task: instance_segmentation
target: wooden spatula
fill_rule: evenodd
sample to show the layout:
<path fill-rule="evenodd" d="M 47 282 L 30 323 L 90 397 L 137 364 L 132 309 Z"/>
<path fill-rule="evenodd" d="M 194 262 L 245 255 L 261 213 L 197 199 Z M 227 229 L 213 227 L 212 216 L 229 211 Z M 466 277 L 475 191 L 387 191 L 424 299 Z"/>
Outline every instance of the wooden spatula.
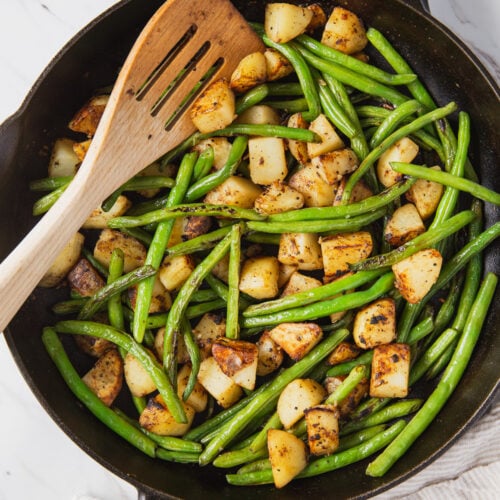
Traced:
<path fill-rule="evenodd" d="M 234 7 L 228 0 L 209 2 L 205 0 L 168 0 L 152 17 L 134 45 L 120 73 L 89 151 L 75 178 L 59 200 L 0 266 L 0 332 L 4 329 L 43 276 L 61 250 L 90 214 L 108 196 L 127 180 L 179 143 L 195 130 L 188 113 L 184 111 L 166 130 L 165 125 L 194 87 L 210 69 L 216 68 L 207 82 L 223 77 L 229 77 L 242 57 L 262 48 L 261 41 Z M 165 102 L 158 104 L 163 97 Z"/>

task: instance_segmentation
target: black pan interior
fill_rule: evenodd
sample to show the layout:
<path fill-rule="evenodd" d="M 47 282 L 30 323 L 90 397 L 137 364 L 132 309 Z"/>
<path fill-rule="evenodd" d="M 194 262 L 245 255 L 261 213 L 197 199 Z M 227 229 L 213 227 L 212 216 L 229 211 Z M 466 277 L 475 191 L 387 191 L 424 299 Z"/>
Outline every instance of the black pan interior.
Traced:
<path fill-rule="evenodd" d="M 5 333 L 10 348 L 26 380 L 45 408 L 69 436 L 102 464 L 150 494 L 187 498 L 244 498 L 279 499 L 319 495 L 323 497 L 349 498 L 372 495 L 401 481 L 421 468 L 445 449 L 455 437 L 481 413 L 491 399 L 498 382 L 498 362 L 500 351 L 500 341 L 496 332 L 499 319 L 498 295 L 471 363 L 459 387 L 436 421 L 412 449 L 383 479 L 373 479 L 364 475 L 366 461 L 329 475 L 290 484 L 282 492 L 266 486 L 239 490 L 226 485 L 221 470 L 165 463 L 149 459 L 110 432 L 73 398 L 46 354 L 40 340 L 41 327 L 56 321 L 49 311 L 49 306 L 62 298 L 64 291 L 35 291 Z M 38 81 L 21 110 L 0 128 L 0 225 L 2 232 L 0 256 L 4 257 L 34 224 L 30 211 L 34 197 L 27 187 L 30 180 L 45 176 L 50 145 L 58 137 L 68 134 L 66 124 L 72 113 L 97 89 L 112 83 L 123 60 L 137 34 L 161 1 L 130 0 L 120 3 L 82 32 L 60 53 Z M 496 160 L 500 155 L 500 145 L 496 138 L 500 125 L 498 110 L 498 90 L 482 67 L 450 33 L 418 9 L 399 0 L 344 0 L 337 2 L 361 15 L 367 24 L 375 26 L 384 33 L 410 62 L 413 68 L 423 79 L 436 101 L 442 105 L 454 100 L 471 114 L 473 129 L 471 158 L 486 186 L 499 190 Z M 261 20 L 263 1 L 234 1 L 249 20 Z M 485 253 L 485 269 L 499 272 L 497 243 Z M 498 218 L 498 211 L 488 206 L 486 216 L 488 226 Z M 89 361 L 75 353 L 75 363 L 83 369 Z M 74 351 L 72 341 L 67 341 L 67 349 Z M 321 2 L 328 9 L 331 2 Z"/>

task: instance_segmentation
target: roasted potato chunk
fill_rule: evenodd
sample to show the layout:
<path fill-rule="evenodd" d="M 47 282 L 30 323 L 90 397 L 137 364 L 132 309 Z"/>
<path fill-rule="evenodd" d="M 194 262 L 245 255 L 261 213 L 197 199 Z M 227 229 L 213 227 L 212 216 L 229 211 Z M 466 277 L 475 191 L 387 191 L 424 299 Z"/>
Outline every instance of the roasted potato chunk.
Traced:
<path fill-rule="evenodd" d="M 332 206 L 335 197 L 336 186 L 331 185 L 322 178 L 316 169 L 311 164 L 307 164 L 291 176 L 288 183 L 288 185 L 303 195 L 305 206 L 311 207 Z"/>
<path fill-rule="evenodd" d="M 285 43 L 291 40 L 297 36 L 305 32 L 313 17 L 313 12 L 305 8 L 286 3 L 270 3 L 266 5 L 264 27 L 266 35 L 272 40 L 277 43 Z"/>
<path fill-rule="evenodd" d="M 414 238 L 425 231 L 425 227 L 417 209 L 414 204 L 408 203 L 396 209 L 389 220 L 384 231 L 384 237 L 388 243 L 394 246 L 399 246 Z"/>
<path fill-rule="evenodd" d="M 263 256 L 248 259 L 244 261 L 240 274 L 239 290 L 253 297 L 259 299 L 274 298 L 278 293 L 279 262 L 276 257 L 268 256 Z"/>
<path fill-rule="evenodd" d="M 191 255 L 177 255 L 165 257 L 161 265 L 158 275 L 159 279 L 166 290 L 171 291 L 178 290 L 182 286 L 192 273 L 196 266 L 194 259 Z"/>
<path fill-rule="evenodd" d="M 317 143 L 309 142 L 307 145 L 308 154 L 310 158 L 336 150 L 343 148 L 344 144 L 341 138 L 336 131 L 334 127 L 324 114 L 320 114 L 317 118 L 310 123 L 309 130 L 313 131 L 321 138 L 321 142 Z"/>
<path fill-rule="evenodd" d="M 348 395 L 336 405 L 340 418 L 345 419 L 359 404 L 363 398 L 367 395 L 369 388 L 369 380 L 365 378 L 360 381 Z M 336 377 L 327 377 L 324 382 L 324 385 L 329 395 L 333 393 L 342 383 L 346 377 L 344 376 L 338 376 Z"/>
<path fill-rule="evenodd" d="M 149 310 L 150 314 L 165 312 L 170 309 L 172 302 L 170 293 L 165 289 L 158 276 L 155 276 L 155 280 L 153 286 Z M 135 285 L 128 289 L 128 297 L 131 307 L 135 310 L 137 299 L 137 294 L 138 286 Z"/>
<path fill-rule="evenodd" d="M 287 141 L 288 148 L 293 157 L 301 164 L 304 165 L 309 162 L 309 158 L 307 144 L 306 142 L 289 139 Z M 290 116 L 288 120 L 287 126 L 289 127 L 306 129 L 309 127 L 309 123 L 304 119 L 301 113 L 295 113 Z"/>
<path fill-rule="evenodd" d="M 119 248 L 124 252 L 124 272 L 127 273 L 143 265 L 146 258 L 146 249 L 143 244 L 134 238 L 116 230 L 108 229 L 101 230 L 101 232 L 98 240 L 94 248 L 94 256 L 104 267 L 109 267 L 109 263 L 114 249 Z"/>
<path fill-rule="evenodd" d="M 286 265 L 296 265 L 301 270 L 317 270 L 323 268 L 323 262 L 321 252 L 321 248 L 318 242 L 318 236 L 313 233 L 281 233 L 278 255 L 279 262 Z"/>
<path fill-rule="evenodd" d="M 287 284 L 283 290 L 281 295 L 282 297 L 290 295 L 315 288 L 322 285 L 321 281 L 317 280 L 317 279 L 300 273 L 296 270 L 290 277 Z"/>
<path fill-rule="evenodd" d="M 73 336 L 78 347 L 81 351 L 93 357 L 99 358 L 108 350 L 114 347 L 114 344 L 104 339 L 86 335 L 75 335 Z"/>
<path fill-rule="evenodd" d="M 356 203 L 365 199 L 369 197 L 373 196 L 373 192 L 363 180 L 359 180 L 354 186 L 351 192 L 351 195 L 349 199 L 349 204 Z M 338 184 L 335 193 L 335 198 L 333 204 L 335 206 L 342 204 L 342 198 L 347 180 L 349 176 L 344 176 Z"/>
<path fill-rule="evenodd" d="M 269 333 L 272 339 L 295 361 L 302 359 L 321 339 L 323 335 L 321 328 L 316 323 L 282 323 L 272 329 Z"/>
<path fill-rule="evenodd" d="M 280 181 L 284 179 L 288 172 L 287 164 L 285 154 L 285 144 L 283 139 L 275 137 L 254 137 L 249 139 L 248 143 L 249 159 L 249 168 L 251 180 L 256 184 L 263 185 L 269 185 L 276 181 Z"/>
<path fill-rule="evenodd" d="M 304 201 L 303 195 L 299 192 L 281 181 L 274 181 L 256 198 L 254 206 L 255 210 L 261 214 L 268 215 L 279 213 L 302 208 Z"/>
<path fill-rule="evenodd" d="M 408 384 L 410 365 L 410 349 L 407 344 L 395 343 L 379 346 L 374 349 L 371 368 L 370 393 L 370 397 L 389 398 L 397 398 L 406 397 L 408 393 Z"/>
<path fill-rule="evenodd" d="M 262 376 L 267 375 L 278 369 L 281 365 L 284 359 L 283 351 L 281 348 L 271 337 L 268 330 L 266 329 L 256 343 L 258 350 L 258 354 L 257 375 Z"/>
<path fill-rule="evenodd" d="M 105 285 L 105 281 L 98 272 L 87 259 L 81 258 L 68 274 L 67 279 L 71 289 L 84 297 L 90 297 Z"/>
<path fill-rule="evenodd" d="M 203 357 L 211 356 L 212 345 L 215 340 L 216 339 L 225 335 L 226 325 L 225 317 L 219 313 L 205 313 L 193 329 L 193 334 Z"/>
<path fill-rule="evenodd" d="M 270 81 L 274 81 L 283 78 L 287 76 L 293 72 L 293 67 L 290 63 L 284 56 L 274 49 L 270 48 L 266 48 L 264 55 L 266 60 L 267 80 Z"/>
<path fill-rule="evenodd" d="M 86 134 L 89 138 L 95 134 L 97 127 L 104 112 L 106 105 L 109 100 L 109 95 L 98 95 L 90 99 L 74 116 L 68 125 L 69 129 L 78 132 Z"/>
<path fill-rule="evenodd" d="M 81 160 L 74 151 L 75 141 L 65 138 L 61 138 L 56 140 L 52 149 L 51 156 L 48 167 L 48 176 L 51 177 L 72 176 L 76 175 Z"/>
<path fill-rule="evenodd" d="M 249 108 L 239 115 L 235 122 L 245 124 L 262 124 L 279 125 L 281 120 L 279 115 L 275 109 L 267 105 L 254 105 Z"/>
<path fill-rule="evenodd" d="M 141 363 L 132 354 L 127 353 L 124 359 L 124 373 L 126 382 L 132 395 L 140 397 L 145 396 L 156 390 L 156 385 Z M 154 357 L 154 356 L 151 352 L 151 356 Z"/>
<path fill-rule="evenodd" d="M 132 203 L 126 196 L 120 195 L 116 200 L 112 207 L 107 211 L 103 210 L 101 206 L 92 211 L 87 219 L 83 224 L 82 228 L 87 229 L 104 229 L 108 227 L 108 222 L 112 219 L 123 215 L 131 207 Z"/>
<path fill-rule="evenodd" d="M 342 149 L 333 151 L 315 156 L 311 161 L 311 166 L 316 169 L 321 178 L 330 185 L 337 185 L 344 175 L 352 173 L 358 166 L 358 159 L 354 152 L 348 148 L 344 148 Z"/>
<path fill-rule="evenodd" d="M 209 147 L 213 148 L 214 156 L 214 161 L 213 166 L 217 171 L 224 167 L 228 159 L 231 148 L 231 144 L 227 138 L 223 137 L 212 137 L 199 142 L 196 146 L 194 146 L 193 150 L 201 154 L 204 151 Z"/>
<path fill-rule="evenodd" d="M 355 317 L 352 334 L 356 345 L 362 349 L 370 349 L 382 344 L 387 344 L 394 340 L 396 336 L 396 309 L 394 300 L 391 298 L 381 298 L 362 308 L 358 311 Z"/>
<path fill-rule="evenodd" d="M 237 93 L 244 93 L 256 86 L 263 83 L 267 80 L 267 66 L 266 59 L 263 53 L 259 52 L 254 52 L 241 59 L 238 65 L 231 75 L 230 84 L 232 90 Z"/>
<path fill-rule="evenodd" d="M 355 345 L 349 342 L 341 342 L 330 354 L 327 359 L 327 364 L 332 365 L 332 366 L 338 364 L 353 360 L 361 353 L 361 350 Z"/>
<path fill-rule="evenodd" d="M 190 362 L 190 358 L 186 347 L 183 335 L 177 335 L 176 340 L 175 348 L 176 362 L 180 365 L 182 365 Z M 163 360 L 164 346 L 164 339 L 165 327 L 161 327 L 163 328 L 158 329 L 155 335 L 154 344 L 154 350 L 156 355 L 159 360 Z"/>
<path fill-rule="evenodd" d="M 295 265 L 284 264 L 280 262 L 279 271 L 278 285 L 280 288 L 284 286 L 288 281 L 293 273 L 297 271 L 298 267 L 299 266 Z"/>
<path fill-rule="evenodd" d="M 341 7 L 335 7 L 332 12 L 326 24 L 321 41 L 324 44 L 346 54 L 352 54 L 360 51 L 364 49 L 368 42 L 363 24 L 361 20 L 357 15 L 350 11 Z"/>
<path fill-rule="evenodd" d="M 312 4 L 305 7 L 313 12 L 313 16 L 307 28 L 307 32 L 311 32 L 319 28 L 324 27 L 327 21 L 327 17 L 325 12 L 321 6 L 322 5 L 315 3 L 317 4 Z"/>
<path fill-rule="evenodd" d="M 306 423 L 309 449 L 312 454 L 318 456 L 328 455 L 334 452 L 339 447 L 339 416 L 338 411 L 334 405 L 318 405 L 305 409 L 304 414 Z"/>
<path fill-rule="evenodd" d="M 193 408 L 197 413 L 204 411 L 207 405 L 208 401 L 207 393 L 203 387 L 199 382 L 196 382 L 193 390 L 185 403 Z M 182 401 L 184 391 L 187 385 L 191 372 L 191 366 L 185 363 L 179 370 L 177 376 L 177 394 Z"/>
<path fill-rule="evenodd" d="M 383 153 L 378 160 L 377 165 L 377 175 L 380 183 L 386 187 L 390 187 L 404 178 L 403 174 L 397 172 L 392 169 L 390 165 L 391 162 L 411 162 L 417 155 L 419 151 L 419 148 L 417 144 L 407 137 L 404 137 L 396 142 Z"/>
<path fill-rule="evenodd" d="M 106 406 L 110 406 L 118 395 L 122 387 L 123 377 L 123 362 L 121 357 L 116 349 L 108 349 L 96 362 L 93 368 L 85 374 L 82 378 L 84 382 L 99 398 Z"/>
<path fill-rule="evenodd" d="M 222 183 L 207 193 L 203 201 L 208 204 L 223 204 L 239 206 L 243 208 L 253 208 L 255 201 L 263 190 L 251 181 L 245 178 L 236 176 L 231 176 Z"/>
<path fill-rule="evenodd" d="M 409 190 L 406 194 L 406 197 L 409 201 L 414 203 L 422 219 L 425 220 L 433 215 L 441 199 L 445 187 L 441 184 L 423 179 L 418 179 Z M 440 166 L 434 166 L 430 169 L 441 170 Z"/>
<path fill-rule="evenodd" d="M 159 394 L 153 398 L 149 399 L 146 407 L 140 415 L 139 420 L 140 426 L 149 431 L 162 436 L 183 436 L 189 430 L 195 415 L 194 409 L 188 404 L 182 403 L 187 419 L 187 423 L 181 423 L 177 422 L 165 404 L 163 398 Z"/>

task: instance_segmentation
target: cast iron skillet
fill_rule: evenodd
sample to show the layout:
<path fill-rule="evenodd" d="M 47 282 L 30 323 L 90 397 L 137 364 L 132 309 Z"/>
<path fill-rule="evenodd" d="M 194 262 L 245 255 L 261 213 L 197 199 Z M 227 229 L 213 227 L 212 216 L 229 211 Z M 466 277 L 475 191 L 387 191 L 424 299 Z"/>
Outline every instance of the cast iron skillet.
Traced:
<path fill-rule="evenodd" d="M 56 422 L 79 446 L 111 471 L 134 484 L 148 496 L 217 499 L 232 497 L 270 499 L 311 496 L 345 498 L 371 496 L 393 486 L 415 473 L 436 458 L 481 414 L 491 401 L 499 381 L 500 337 L 496 334 L 500 309 L 497 297 L 472 360 L 457 390 L 436 420 L 402 460 L 397 463 L 384 478 L 374 479 L 364 475 L 366 461 L 328 475 L 296 482 L 279 491 L 270 486 L 242 489 L 228 486 L 220 470 L 167 463 L 150 459 L 109 431 L 75 400 L 48 357 L 39 338 L 42 326 L 56 322 L 48 307 L 61 298 L 65 292 L 36 290 L 5 331 L 7 342 L 22 373 L 40 402 Z M 80 32 L 56 57 L 38 80 L 21 109 L 0 128 L 0 224 L 2 235 L 0 242 L 0 257 L 4 257 L 34 224 L 30 211 L 34 196 L 28 189 L 28 181 L 46 176 L 47 151 L 55 138 L 68 134 L 66 125 L 73 112 L 97 89 L 113 82 L 117 70 L 141 28 L 163 0 L 126 0 L 116 5 Z M 495 139 L 500 126 L 498 108 L 498 88 L 476 58 L 446 29 L 421 10 L 418 0 L 342 0 L 335 3 L 344 5 L 362 16 L 365 22 L 380 29 L 411 63 L 439 104 L 454 100 L 471 114 L 473 129 L 471 156 L 485 186 L 499 190 L 497 160 L 500 156 L 500 143 Z M 249 20 L 258 20 L 264 2 L 237 0 L 236 4 Z M 486 270 L 499 272 L 498 243 L 485 252 Z M 70 338 L 64 340 L 79 369 L 88 368 L 89 360 L 76 352 Z M 489 206 L 486 213 L 487 226 L 498 218 L 498 213 Z M 322 2 L 328 10 L 331 2 Z"/>

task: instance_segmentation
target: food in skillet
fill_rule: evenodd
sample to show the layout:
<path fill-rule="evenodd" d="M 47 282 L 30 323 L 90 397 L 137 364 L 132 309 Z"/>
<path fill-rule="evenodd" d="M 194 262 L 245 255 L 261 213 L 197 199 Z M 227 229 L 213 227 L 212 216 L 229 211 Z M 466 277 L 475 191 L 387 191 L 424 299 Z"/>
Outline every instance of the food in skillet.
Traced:
<path fill-rule="evenodd" d="M 299 7 L 287 4 L 269 4 L 264 26 L 254 25 L 268 48 L 242 60 L 230 81 L 219 80 L 199 94 L 190 112 L 199 132 L 129 182 L 94 211 L 43 280 L 44 287 L 67 282 L 72 297 L 53 306 L 55 314 L 74 316 L 43 330 L 43 343 L 72 390 L 100 420 L 146 454 L 160 459 L 232 469 L 226 480 L 235 485 L 272 483 L 281 488 L 296 477 L 307 477 L 331 471 L 382 451 L 368 466 L 368 475 L 383 475 L 430 423 L 458 383 L 473 350 L 496 285 L 496 277 L 490 274 L 482 281 L 481 251 L 500 234 L 499 223 L 482 230 L 482 202 L 499 204 L 499 195 L 481 187 L 467 158 L 470 126 L 468 115 L 460 110 L 456 138 L 447 117 L 457 109 L 453 102 L 438 108 L 408 66 L 374 27 L 366 31 L 357 15 L 338 7 L 328 14 L 317 6 Z M 69 123 L 70 130 L 82 134 L 80 141 L 61 139 L 55 143 L 47 178 L 33 183 L 32 188 L 51 191 L 35 205 L 35 214 L 43 213 L 72 180 L 91 140 L 107 100 L 105 95 L 92 98 Z M 88 373 L 77 374 L 62 347 L 58 334 L 72 334 L 79 347 L 97 360 Z M 387 73 L 368 63 L 364 51 L 368 42 L 396 71 Z M 425 400 L 412 397 L 412 388 L 420 379 L 441 377 Z M 128 414 L 112 405 L 120 391 L 128 391 L 137 411 Z"/>

